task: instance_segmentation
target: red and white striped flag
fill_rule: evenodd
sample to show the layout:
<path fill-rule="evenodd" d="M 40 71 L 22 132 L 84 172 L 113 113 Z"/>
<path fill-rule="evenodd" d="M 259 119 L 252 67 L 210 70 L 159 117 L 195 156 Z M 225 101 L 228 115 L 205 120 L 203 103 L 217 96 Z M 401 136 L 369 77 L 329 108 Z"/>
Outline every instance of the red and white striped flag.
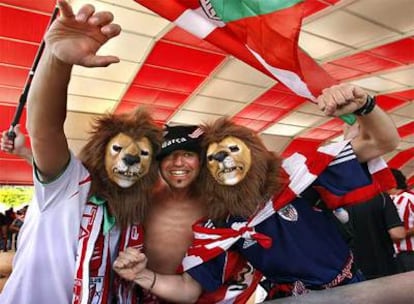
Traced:
<path fill-rule="evenodd" d="M 303 8 L 304 4 L 302 0 L 167 0 L 135 0 L 137 2 L 176 24 L 176 25 L 222 49 L 284 84 L 296 94 L 311 100 L 320 93 L 322 89 L 335 84 L 335 80 L 308 55 L 298 47 L 298 41 L 303 14 Z"/>
<path fill-rule="evenodd" d="M 299 34 L 303 16 L 304 6 L 304 0 L 134 0 L 137 2 L 172 22 L 201 39 L 205 40 L 275 79 L 283 84 L 296 94 L 314 102 L 316 96 L 320 95 L 323 89 L 337 83 L 325 70 L 298 46 Z M 356 121 L 354 114 L 347 114 L 340 117 L 345 122 L 351 125 Z"/>

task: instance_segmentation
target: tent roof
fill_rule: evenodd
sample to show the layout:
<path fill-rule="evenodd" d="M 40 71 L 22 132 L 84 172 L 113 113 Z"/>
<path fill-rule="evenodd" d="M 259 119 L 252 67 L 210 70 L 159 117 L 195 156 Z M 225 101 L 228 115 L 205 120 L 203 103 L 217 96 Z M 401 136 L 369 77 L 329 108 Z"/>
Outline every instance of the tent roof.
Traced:
<path fill-rule="evenodd" d="M 95 116 L 108 112 L 118 112 L 127 111 L 139 104 L 150 105 L 154 117 L 161 123 L 198 123 L 226 115 L 259 132 L 270 149 L 285 154 L 296 149 L 308 149 L 325 142 L 340 140 L 342 131 L 342 120 L 323 117 L 314 104 L 292 95 L 277 82 L 217 48 L 189 34 L 131 0 L 112 0 L 78 1 L 71 1 L 75 8 L 86 2 L 94 4 L 98 9 L 110 9 L 115 15 L 115 21 L 123 27 L 122 34 L 105 45 L 101 53 L 119 55 L 121 63 L 105 68 L 90 69 L 75 67 L 69 88 L 68 115 L 65 127 L 70 146 L 75 152 L 79 151 L 86 141 L 90 122 Z M 378 102 L 391 116 L 397 126 L 402 139 L 398 148 L 384 157 L 390 165 L 399 168 L 409 177 L 413 178 L 414 172 L 414 17 L 414 6 L 411 0 L 308 0 L 299 45 L 315 59 L 338 81 L 357 84 L 378 97 Z M 8 129 L 31 66 L 54 7 L 55 0 L 3 0 L 0 6 L 0 130 Z M 0 184 L 32 184 L 31 168 L 22 160 L 0 152 Z M 21 123 L 25 124 L 25 111 Z"/>

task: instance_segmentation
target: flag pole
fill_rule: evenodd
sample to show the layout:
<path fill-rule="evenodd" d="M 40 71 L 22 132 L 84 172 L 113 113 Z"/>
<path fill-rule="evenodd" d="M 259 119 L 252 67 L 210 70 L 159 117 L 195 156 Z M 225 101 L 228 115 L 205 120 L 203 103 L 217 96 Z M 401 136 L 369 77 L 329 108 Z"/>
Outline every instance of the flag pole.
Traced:
<path fill-rule="evenodd" d="M 26 103 L 28 94 L 34 74 L 42 54 L 45 46 L 45 42 L 44 38 L 43 38 L 37 52 L 33 63 L 26 81 L 22 94 L 20 95 L 18 105 L 9 129 L 7 133 L 8 138 L 14 142 L 16 135 L 14 128 L 19 122 L 22 114 L 23 109 Z M 46 28 L 47 30 L 56 18 L 58 14 L 59 10 L 58 6 L 55 6 L 48 24 Z"/>

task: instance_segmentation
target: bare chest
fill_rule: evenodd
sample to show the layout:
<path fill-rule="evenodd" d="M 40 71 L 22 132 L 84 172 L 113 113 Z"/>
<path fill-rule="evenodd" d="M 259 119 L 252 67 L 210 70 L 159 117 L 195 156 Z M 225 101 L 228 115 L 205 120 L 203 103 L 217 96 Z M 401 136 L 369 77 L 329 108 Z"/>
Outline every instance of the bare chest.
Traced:
<path fill-rule="evenodd" d="M 148 260 L 148 267 L 153 270 L 163 273 L 175 273 L 193 239 L 192 224 L 202 216 L 202 212 L 196 208 L 178 208 L 172 207 L 168 208 L 165 206 L 162 208 L 154 208 L 148 215 L 145 226 L 145 249 Z"/>

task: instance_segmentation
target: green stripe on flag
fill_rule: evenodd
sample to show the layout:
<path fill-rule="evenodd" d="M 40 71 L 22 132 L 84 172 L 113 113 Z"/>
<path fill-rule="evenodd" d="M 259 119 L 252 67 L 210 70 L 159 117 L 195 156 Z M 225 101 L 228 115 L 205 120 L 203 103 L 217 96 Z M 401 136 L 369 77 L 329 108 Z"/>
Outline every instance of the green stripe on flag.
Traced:
<path fill-rule="evenodd" d="M 304 0 L 209 0 L 218 16 L 220 17 L 223 22 L 229 22 L 249 17 L 266 14 L 291 7 Z"/>

